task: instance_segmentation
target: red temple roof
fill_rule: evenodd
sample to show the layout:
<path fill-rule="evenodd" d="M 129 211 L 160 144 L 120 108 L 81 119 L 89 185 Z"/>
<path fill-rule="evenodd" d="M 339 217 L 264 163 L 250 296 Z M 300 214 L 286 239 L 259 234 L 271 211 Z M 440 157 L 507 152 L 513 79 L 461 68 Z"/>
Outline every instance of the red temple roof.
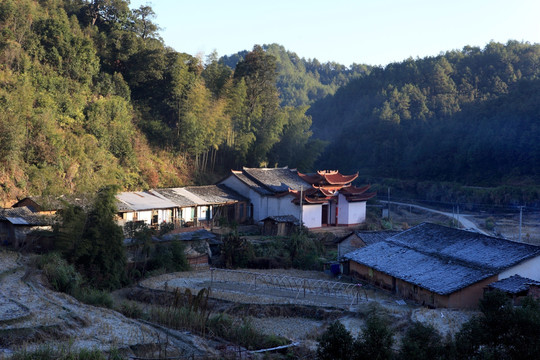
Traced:
<path fill-rule="evenodd" d="M 336 170 L 324 170 L 316 172 L 318 173 L 314 174 L 303 174 L 298 171 L 298 175 L 305 181 L 315 186 L 319 186 L 338 185 L 344 186 L 351 183 L 353 181 L 358 177 L 358 173 L 350 175 L 345 175 L 341 174 Z"/>

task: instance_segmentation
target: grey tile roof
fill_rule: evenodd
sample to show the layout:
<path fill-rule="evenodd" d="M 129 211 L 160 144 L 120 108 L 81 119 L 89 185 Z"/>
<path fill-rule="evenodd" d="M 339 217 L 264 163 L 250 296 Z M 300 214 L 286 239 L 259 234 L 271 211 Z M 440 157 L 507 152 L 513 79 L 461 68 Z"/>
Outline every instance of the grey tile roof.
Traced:
<path fill-rule="evenodd" d="M 290 189 L 295 190 L 306 189 L 311 188 L 311 185 L 306 182 L 299 177 L 296 169 L 289 169 L 287 166 L 282 168 L 244 168 L 242 173 L 256 184 L 272 194 L 284 192 Z"/>
<path fill-rule="evenodd" d="M 271 195 L 274 193 L 268 189 L 261 184 L 252 179 L 242 172 L 235 171 L 233 174 L 235 176 L 241 181 L 258 193 L 262 195 Z"/>
<path fill-rule="evenodd" d="M 424 223 L 380 242 L 365 247 L 346 254 L 344 258 L 354 261 L 439 294 L 446 295 L 468 286 L 495 274 L 524 260 L 540 255 L 540 247 L 504 240 L 466 231 L 449 228 L 433 224 Z"/>
<path fill-rule="evenodd" d="M 369 245 L 377 243 L 395 235 L 399 233 L 400 233 L 400 231 L 388 230 L 384 231 L 355 231 L 355 233 L 359 238 L 363 240 L 366 245 Z"/>
<path fill-rule="evenodd" d="M 208 204 L 220 204 L 233 203 L 241 201 L 250 201 L 246 198 L 235 191 L 222 184 L 217 185 L 199 186 L 189 186 L 184 189 L 200 198 Z"/>
<path fill-rule="evenodd" d="M 93 202 L 95 195 L 91 194 L 67 194 L 69 195 L 51 196 L 53 195 L 34 196 L 30 196 L 19 201 L 12 207 L 17 207 L 21 203 L 28 199 L 35 203 L 39 208 L 30 208 L 31 211 L 36 212 L 39 210 L 42 211 L 54 211 L 62 209 L 65 207 L 65 203 L 81 207 L 81 208 L 86 209 L 90 207 Z"/>
<path fill-rule="evenodd" d="M 52 224 L 53 218 L 51 217 L 49 218 L 42 216 L 37 215 L 33 212 L 27 207 L 18 207 L 14 208 L 0 209 L 0 221 L 7 221 L 14 225 L 41 226 L 48 225 Z"/>
<path fill-rule="evenodd" d="M 497 289 L 511 294 L 516 294 L 521 292 L 528 291 L 531 284 L 540 285 L 540 282 L 527 278 L 522 277 L 518 275 L 514 275 L 510 277 L 500 280 L 489 285 L 489 287 L 493 289 Z"/>
<path fill-rule="evenodd" d="M 528 244 L 520 243 L 476 233 L 429 223 L 424 223 L 402 232 L 388 239 L 392 242 L 438 256 L 450 257 L 476 266 L 492 268 L 496 270 L 502 270 L 535 255 L 540 255 L 540 247 Z"/>

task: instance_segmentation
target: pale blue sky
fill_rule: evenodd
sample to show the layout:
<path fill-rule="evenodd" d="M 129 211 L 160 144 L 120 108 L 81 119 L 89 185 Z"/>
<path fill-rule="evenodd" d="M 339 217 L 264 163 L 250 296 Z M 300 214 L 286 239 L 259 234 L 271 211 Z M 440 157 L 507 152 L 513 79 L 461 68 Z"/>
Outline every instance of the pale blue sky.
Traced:
<path fill-rule="evenodd" d="M 491 40 L 506 43 L 509 39 L 540 44 L 540 0 L 333 0 L 228 0 L 131 0 L 131 8 L 149 4 L 156 13 L 155 22 L 162 28 L 161 35 L 167 45 L 181 52 L 205 56 L 216 50 L 219 56 L 232 54 L 242 50 L 251 50 L 255 44 L 265 44 L 278 43 L 303 58 L 316 58 L 321 62 L 333 61 L 346 65 L 354 63 L 376 65 L 382 65 L 412 57 L 433 56 L 448 50 L 461 49 L 466 45 L 483 47 Z"/>

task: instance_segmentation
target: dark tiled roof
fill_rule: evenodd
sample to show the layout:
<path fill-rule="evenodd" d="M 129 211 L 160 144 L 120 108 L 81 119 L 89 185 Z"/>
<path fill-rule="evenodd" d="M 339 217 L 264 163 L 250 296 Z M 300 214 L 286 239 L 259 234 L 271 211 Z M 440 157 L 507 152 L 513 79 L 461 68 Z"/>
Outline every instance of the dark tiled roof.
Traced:
<path fill-rule="evenodd" d="M 387 239 L 388 238 L 400 233 L 400 231 L 387 230 L 385 231 L 355 231 L 355 233 L 359 238 L 363 240 L 366 245 L 369 245 L 374 244 Z"/>
<path fill-rule="evenodd" d="M 283 215 L 279 216 L 269 216 L 262 221 L 269 219 L 279 223 L 291 223 L 298 226 L 300 225 L 299 219 L 292 215 Z"/>
<path fill-rule="evenodd" d="M 422 253 L 413 249 L 394 244 L 386 240 L 354 251 L 343 256 L 372 268 L 439 294 L 449 294 L 493 275 L 491 271 L 468 266 Z"/>
<path fill-rule="evenodd" d="M 447 257 L 465 262 L 472 265 L 499 270 L 507 268 L 526 259 L 540 254 L 540 247 L 493 237 L 473 232 L 461 230 L 429 223 L 424 223 L 402 232 L 388 239 L 389 241 L 437 256 Z"/>
<path fill-rule="evenodd" d="M 18 204 L 23 203 L 28 199 L 35 203 L 38 208 L 30 208 L 30 210 L 34 212 L 43 211 L 56 211 L 64 208 L 66 203 L 84 208 L 88 208 L 92 203 L 95 195 L 85 194 L 81 194 L 77 195 L 71 194 L 72 195 L 50 196 L 52 195 L 34 196 L 30 196 L 19 201 L 12 207 L 18 207 Z"/>
<path fill-rule="evenodd" d="M 184 188 L 189 192 L 196 195 L 207 203 L 212 204 L 221 204 L 232 203 L 240 201 L 248 201 L 248 199 L 235 191 L 222 184 L 217 185 L 199 186 L 191 186 Z"/>
<path fill-rule="evenodd" d="M 245 174 L 243 172 L 237 171 L 233 171 L 233 175 L 248 186 L 249 187 L 258 193 L 262 195 L 271 195 L 274 193 L 267 189 L 266 189 L 263 185 L 253 180 Z"/>
<path fill-rule="evenodd" d="M 27 207 L 15 207 L 17 208 L 0 209 L 0 221 L 7 221 L 14 225 L 39 226 L 49 225 L 53 222 L 53 218 L 45 218 L 47 217 L 37 215 L 33 212 Z"/>
<path fill-rule="evenodd" d="M 489 285 L 489 287 L 493 289 L 497 289 L 511 294 L 516 294 L 521 292 L 528 291 L 531 284 L 540 285 L 540 282 L 530 279 L 522 277 L 518 275 L 513 276 L 500 280 Z"/>
<path fill-rule="evenodd" d="M 263 188 L 270 194 L 274 194 L 288 191 L 289 189 L 296 190 L 312 188 L 310 184 L 302 180 L 295 169 L 290 169 L 287 167 L 282 168 L 243 168 L 243 174 L 259 187 Z"/>
<path fill-rule="evenodd" d="M 449 294 L 498 273 L 507 268 L 527 259 L 540 255 L 540 247 L 519 243 L 437 225 L 424 223 L 380 242 L 354 251 L 345 255 L 345 258 L 354 261 L 439 294 Z"/>

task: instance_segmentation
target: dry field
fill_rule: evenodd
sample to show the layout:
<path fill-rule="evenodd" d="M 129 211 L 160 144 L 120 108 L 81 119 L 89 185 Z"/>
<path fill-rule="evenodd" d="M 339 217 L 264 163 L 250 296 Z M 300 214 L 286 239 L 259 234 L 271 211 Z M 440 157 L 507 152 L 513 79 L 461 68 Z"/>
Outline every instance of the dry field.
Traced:
<path fill-rule="evenodd" d="M 399 335 L 412 320 L 432 325 L 444 335 L 454 335 L 459 329 L 476 312 L 445 309 L 428 309 L 409 302 L 405 302 L 389 293 L 376 289 L 361 289 L 356 297 L 349 294 L 328 294 L 323 291 L 307 292 L 304 297 L 304 292 L 260 284 L 255 285 L 253 277 L 239 276 L 234 273 L 229 273 L 225 276 L 212 275 L 210 270 L 194 272 L 183 272 L 163 275 L 143 281 L 140 286 L 148 289 L 174 291 L 178 288 L 182 292 L 189 288 L 193 293 L 204 287 L 211 287 L 211 297 L 238 304 L 257 306 L 257 310 L 251 313 L 252 323 L 265 333 L 284 336 L 293 341 L 298 341 L 312 349 L 316 347 L 316 340 L 331 322 L 338 319 L 356 336 L 362 327 L 366 314 L 374 309 L 389 316 Z M 320 272 L 293 270 L 273 269 L 275 270 L 252 270 L 248 272 L 281 277 L 301 278 L 334 282 L 338 280 Z M 296 311 L 282 311 L 283 314 L 276 316 L 264 310 L 265 307 L 274 309 L 278 305 L 285 309 L 294 306 L 323 310 L 324 316 L 320 312 Z"/>
<path fill-rule="evenodd" d="M 107 351 L 113 348 L 128 350 L 138 348 L 153 348 L 157 346 L 175 348 L 179 353 L 198 354 L 212 353 L 203 340 L 195 336 L 178 332 L 168 334 L 156 327 L 127 318 L 121 314 L 112 310 L 86 305 L 67 295 L 53 291 L 44 286 L 44 281 L 38 272 L 29 271 L 25 263 L 28 259 L 18 257 L 15 252 L 0 252 L 0 359 L 22 349 L 31 350 L 44 346 L 51 346 L 96 349 Z"/>
<path fill-rule="evenodd" d="M 323 291 L 301 291 L 275 287 L 263 282 L 264 276 L 272 276 L 276 278 L 305 279 L 306 283 L 327 282 L 331 284 L 337 280 L 321 272 L 290 270 L 253 270 L 249 271 L 264 274 L 255 285 L 253 278 L 233 273 L 211 274 L 210 270 L 166 274 L 143 281 L 137 289 L 157 294 L 165 290 L 172 293 L 177 288 L 182 291 L 189 288 L 193 293 L 204 287 L 211 287 L 211 296 L 215 305 L 214 312 L 224 311 L 233 317 L 249 319 L 256 328 L 264 333 L 283 336 L 313 351 L 317 345 L 317 339 L 331 322 L 338 318 L 356 337 L 368 312 L 373 310 L 387 314 L 399 335 L 413 319 L 434 325 L 442 334 L 454 334 L 474 313 L 450 310 L 433 310 L 402 302 L 390 294 L 379 290 L 360 288 L 356 296 L 346 293 L 327 293 Z M 10 355 L 23 348 L 30 350 L 46 345 L 108 350 L 112 348 L 121 349 L 140 355 L 143 350 L 147 356 L 152 350 L 154 355 L 166 348 L 169 355 L 180 354 L 212 355 L 218 352 L 208 340 L 186 332 L 174 331 L 147 323 L 127 318 L 115 311 L 83 304 L 71 297 L 48 289 L 40 273 L 27 266 L 26 262 L 30 260 L 10 252 L 0 252 L 0 358 Z"/>

